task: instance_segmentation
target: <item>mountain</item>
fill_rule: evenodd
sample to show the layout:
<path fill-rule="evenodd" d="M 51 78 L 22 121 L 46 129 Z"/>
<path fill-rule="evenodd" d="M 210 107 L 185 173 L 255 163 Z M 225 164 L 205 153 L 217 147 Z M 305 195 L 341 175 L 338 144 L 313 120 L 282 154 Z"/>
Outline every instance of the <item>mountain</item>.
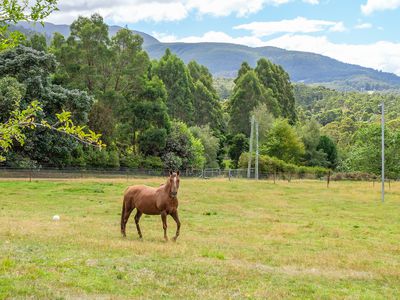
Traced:
<path fill-rule="evenodd" d="M 34 24 L 24 21 L 17 24 L 16 29 L 23 28 L 23 32 L 37 32 L 43 34 L 50 39 L 55 32 L 60 33 L 65 36 L 69 36 L 70 32 L 70 25 L 56 25 L 45 21 L 43 27 L 40 23 Z M 135 34 L 139 34 L 143 39 L 143 47 L 145 48 L 150 45 L 156 43 L 160 43 L 159 41 L 150 35 L 139 31 L 132 30 Z M 109 32 L 112 37 L 123 27 L 112 25 L 114 26 L 109 26 Z"/>
<path fill-rule="evenodd" d="M 157 59 L 161 57 L 168 48 L 187 63 L 193 59 L 208 67 L 215 77 L 235 77 L 238 69 L 243 61 L 247 61 L 253 67 L 261 57 L 266 57 L 274 63 L 281 65 L 289 74 L 292 81 L 310 84 L 320 84 L 342 90 L 383 90 L 400 89 L 400 77 L 394 74 L 380 71 L 351 64 L 344 63 L 326 56 L 313 53 L 297 51 L 291 51 L 273 47 L 250 47 L 242 45 L 223 43 L 162 43 L 150 35 L 137 31 L 132 31 L 143 37 L 144 42 L 143 46 L 151 58 Z M 25 22 L 19 22 L 18 26 L 30 31 L 40 32 L 50 38 L 54 32 L 58 32 L 66 36 L 70 35 L 69 25 L 57 25 L 50 23 L 38 24 L 34 26 Z M 111 36 L 123 27 L 109 26 Z"/>

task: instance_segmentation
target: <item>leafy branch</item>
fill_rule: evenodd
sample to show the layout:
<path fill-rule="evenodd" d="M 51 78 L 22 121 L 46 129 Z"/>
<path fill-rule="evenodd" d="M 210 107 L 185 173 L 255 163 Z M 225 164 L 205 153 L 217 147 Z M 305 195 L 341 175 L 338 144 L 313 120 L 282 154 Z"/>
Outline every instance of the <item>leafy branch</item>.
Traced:
<path fill-rule="evenodd" d="M 102 134 L 97 134 L 84 126 L 75 125 L 71 119 L 71 113 L 66 111 L 56 115 L 58 122 L 54 124 L 51 124 L 44 120 L 37 122 L 37 114 L 42 111 L 38 101 L 33 101 L 26 109 L 22 110 L 16 108 L 11 114 L 10 118 L 4 123 L 0 123 L 0 148 L 2 153 L 0 153 L 0 162 L 5 160 L 4 154 L 11 148 L 14 141 L 18 141 L 22 146 L 25 142 L 26 137 L 24 133 L 24 129 L 34 129 L 38 127 L 47 128 L 47 129 L 65 134 L 84 144 L 101 148 L 106 146 L 100 139 Z"/>
<path fill-rule="evenodd" d="M 57 0 L 36 0 L 35 2 L 27 0 L 0 0 L 0 51 L 5 49 L 14 47 L 22 42 L 26 38 L 23 34 L 17 31 L 11 32 L 8 29 L 9 24 L 15 24 L 21 21 L 35 22 L 39 21 L 43 25 L 43 19 L 50 15 L 53 11 L 57 10 Z"/>

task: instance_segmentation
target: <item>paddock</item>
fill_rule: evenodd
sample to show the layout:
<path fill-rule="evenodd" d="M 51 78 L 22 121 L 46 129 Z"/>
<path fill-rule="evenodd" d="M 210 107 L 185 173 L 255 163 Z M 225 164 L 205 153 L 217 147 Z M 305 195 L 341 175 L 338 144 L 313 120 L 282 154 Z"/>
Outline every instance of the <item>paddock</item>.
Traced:
<path fill-rule="evenodd" d="M 127 224 L 127 238 L 122 237 L 120 231 L 120 217 L 123 192 L 127 185 L 144 184 L 156 187 L 166 179 L 153 177 L 146 179 L 94 179 L 20 180 L 12 179 L 0 181 L 0 298 L 15 297 L 51 298 L 150 299 L 185 299 L 198 298 L 207 299 L 346 298 L 389 299 L 400 298 L 400 182 L 392 182 L 384 203 L 380 203 L 380 186 L 371 182 L 331 182 L 329 189 L 324 181 L 303 180 L 283 181 L 264 181 L 182 178 L 179 194 L 179 211 L 182 224 L 180 237 L 177 242 L 164 242 L 160 216 L 142 216 L 141 223 L 144 239 L 139 241 L 133 219 Z M 175 230 L 175 221 L 168 217 L 168 232 L 171 237 Z M 59 221 L 52 220 L 55 214 L 61 216 Z"/>

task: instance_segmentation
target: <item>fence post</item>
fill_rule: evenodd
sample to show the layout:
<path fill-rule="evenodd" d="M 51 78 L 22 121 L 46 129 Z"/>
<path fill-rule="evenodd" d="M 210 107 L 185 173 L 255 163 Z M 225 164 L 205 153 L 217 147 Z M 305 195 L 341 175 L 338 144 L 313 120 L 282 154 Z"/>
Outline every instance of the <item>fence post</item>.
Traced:
<path fill-rule="evenodd" d="M 230 182 L 231 180 L 231 169 L 228 170 L 228 176 Z"/>
<path fill-rule="evenodd" d="M 329 169 L 327 179 L 327 188 L 329 188 L 330 180 L 331 172 Z"/>

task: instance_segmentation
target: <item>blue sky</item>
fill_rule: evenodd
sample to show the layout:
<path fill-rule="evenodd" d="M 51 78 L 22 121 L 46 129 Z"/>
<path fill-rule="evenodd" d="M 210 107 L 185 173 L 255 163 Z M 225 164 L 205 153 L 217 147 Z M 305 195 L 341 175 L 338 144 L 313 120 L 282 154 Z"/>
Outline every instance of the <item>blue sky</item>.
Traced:
<path fill-rule="evenodd" d="M 165 42 L 228 42 L 242 44 L 253 47 L 274 46 L 291 50 L 309 51 L 326 55 L 343 61 L 394 73 L 400 75 L 400 37 L 398 30 L 400 23 L 400 0 L 228 0 L 180 0 L 86 0 L 82 1 L 72 0 L 59 0 L 59 11 L 49 17 L 48 22 L 69 24 L 79 15 L 88 16 L 95 12 L 100 13 L 108 24 L 126 25 L 130 28 L 148 33 Z"/>

